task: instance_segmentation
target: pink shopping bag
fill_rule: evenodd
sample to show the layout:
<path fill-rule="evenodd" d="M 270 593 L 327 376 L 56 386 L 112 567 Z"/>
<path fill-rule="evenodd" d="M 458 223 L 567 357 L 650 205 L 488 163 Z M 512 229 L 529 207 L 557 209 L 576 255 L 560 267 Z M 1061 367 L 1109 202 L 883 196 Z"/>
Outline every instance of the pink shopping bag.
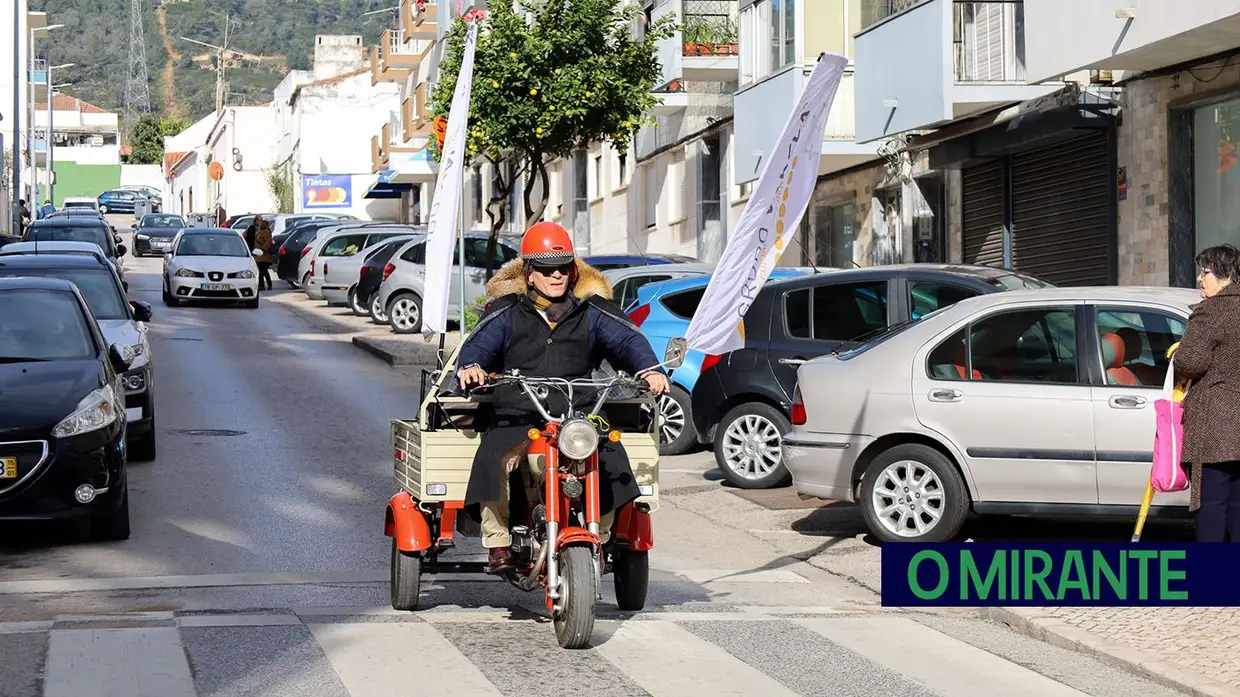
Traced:
<path fill-rule="evenodd" d="M 1150 483 L 1156 491 L 1164 493 L 1179 492 L 1189 487 L 1188 477 L 1181 462 L 1183 437 L 1183 404 L 1175 398 L 1174 357 L 1168 367 L 1162 396 L 1155 401 L 1156 429 L 1154 444 L 1153 463 L 1150 475 Z"/>

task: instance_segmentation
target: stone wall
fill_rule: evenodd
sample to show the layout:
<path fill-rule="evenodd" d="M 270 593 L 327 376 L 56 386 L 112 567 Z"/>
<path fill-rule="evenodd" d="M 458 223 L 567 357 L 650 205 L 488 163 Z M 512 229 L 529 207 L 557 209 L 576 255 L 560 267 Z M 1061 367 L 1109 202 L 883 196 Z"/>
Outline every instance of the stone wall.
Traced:
<path fill-rule="evenodd" d="M 1119 167 L 1127 169 L 1127 198 L 1117 202 L 1118 222 L 1118 277 L 1120 285 L 1170 285 L 1169 243 L 1169 192 L 1168 159 L 1169 110 L 1240 88 L 1240 64 L 1221 62 L 1196 67 L 1176 74 L 1129 82 L 1124 85 L 1122 124 L 1118 132 L 1117 158 Z"/>

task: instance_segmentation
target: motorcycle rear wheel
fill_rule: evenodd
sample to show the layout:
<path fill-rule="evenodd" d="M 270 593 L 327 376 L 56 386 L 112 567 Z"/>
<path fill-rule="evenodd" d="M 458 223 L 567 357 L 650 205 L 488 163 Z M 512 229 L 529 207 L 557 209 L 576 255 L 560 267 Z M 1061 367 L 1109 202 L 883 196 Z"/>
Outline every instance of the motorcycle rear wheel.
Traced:
<path fill-rule="evenodd" d="M 617 607 L 622 611 L 639 611 L 643 609 L 646 602 L 649 578 L 649 566 L 648 553 L 625 550 L 616 550 L 613 556 L 612 572 L 614 576 L 615 592 Z"/>
<path fill-rule="evenodd" d="M 394 538 L 391 545 L 390 600 L 393 609 L 400 611 L 412 611 L 418 609 L 420 594 L 421 559 L 416 553 L 408 553 L 400 551 L 397 546 Z"/>
<path fill-rule="evenodd" d="M 596 616 L 595 564 L 589 549 L 582 546 L 571 546 L 560 551 L 560 595 L 559 604 L 562 609 L 554 616 L 554 628 L 559 645 L 566 649 L 580 649 L 587 648 L 591 639 Z"/>

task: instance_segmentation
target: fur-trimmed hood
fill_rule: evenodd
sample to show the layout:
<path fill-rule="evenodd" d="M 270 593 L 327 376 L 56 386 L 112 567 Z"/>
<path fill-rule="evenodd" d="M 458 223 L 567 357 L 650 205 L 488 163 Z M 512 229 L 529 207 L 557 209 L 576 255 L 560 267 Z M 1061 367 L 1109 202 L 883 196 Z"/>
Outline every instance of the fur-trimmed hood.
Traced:
<path fill-rule="evenodd" d="M 529 290 L 524 271 L 524 260 L 517 258 L 507 263 L 500 268 L 487 284 L 487 299 L 492 300 L 511 294 L 525 295 Z M 609 301 L 613 299 L 613 290 L 611 284 L 601 272 L 586 263 L 580 258 L 576 258 L 575 262 L 578 278 L 571 290 L 574 296 L 581 300 L 596 296 Z"/>

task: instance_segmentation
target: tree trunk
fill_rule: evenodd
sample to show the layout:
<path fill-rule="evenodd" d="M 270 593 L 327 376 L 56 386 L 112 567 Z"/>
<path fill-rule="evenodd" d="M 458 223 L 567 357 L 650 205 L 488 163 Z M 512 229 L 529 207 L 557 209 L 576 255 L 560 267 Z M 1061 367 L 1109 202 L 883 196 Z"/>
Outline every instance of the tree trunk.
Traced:
<path fill-rule="evenodd" d="M 539 152 L 534 152 L 529 155 L 528 171 L 530 175 L 525 182 L 524 193 L 524 203 L 527 229 L 535 224 L 543 215 L 547 207 L 549 196 L 549 179 L 543 154 Z M 535 185 L 540 183 L 540 200 L 535 204 L 532 200 Z"/>
<path fill-rule="evenodd" d="M 486 206 L 487 213 L 492 223 L 488 240 L 485 267 L 485 278 L 489 281 L 494 273 L 493 261 L 496 255 L 499 235 L 507 223 L 507 210 L 513 184 L 512 178 L 505 176 L 504 158 L 487 156 L 494 174 L 494 182 L 497 189 L 493 198 Z"/>

